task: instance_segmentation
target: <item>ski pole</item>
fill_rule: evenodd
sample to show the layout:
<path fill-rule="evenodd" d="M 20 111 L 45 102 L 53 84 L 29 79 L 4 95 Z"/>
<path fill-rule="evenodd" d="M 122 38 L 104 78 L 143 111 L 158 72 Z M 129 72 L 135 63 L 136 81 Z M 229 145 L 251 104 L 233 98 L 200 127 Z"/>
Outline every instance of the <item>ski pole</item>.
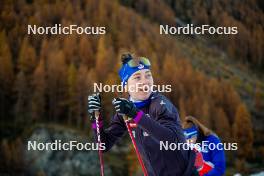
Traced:
<path fill-rule="evenodd" d="M 123 117 L 125 121 L 126 126 L 128 130 L 128 132 L 132 142 L 134 148 L 139 162 L 141 166 L 142 170 L 144 174 L 144 176 L 148 176 L 147 172 L 142 159 L 137 147 L 134 136 L 133 136 L 129 121 L 126 115 L 123 116 Z"/>
<path fill-rule="evenodd" d="M 97 141 L 99 146 L 98 149 L 100 164 L 100 166 L 101 176 L 104 176 L 104 168 L 103 157 L 102 152 L 100 148 L 101 144 L 101 138 L 100 134 L 99 121 L 99 111 L 95 111 L 96 128 L 97 134 Z"/>
<path fill-rule="evenodd" d="M 127 129 L 133 145 L 135 151 L 139 162 L 141 167 L 144 174 L 144 176 L 148 176 L 147 171 L 144 164 L 140 154 L 138 150 L 138 148 L 136 144 L 134 136 L 133 136 L 129 121 L 128 117 L 125 115 L 123 115 L 123 118 L 125 122 Z M 122 97 L 122 92 L 119 93 L 119 96 L 117 92 L 116 91 L 116 96 Z"/>

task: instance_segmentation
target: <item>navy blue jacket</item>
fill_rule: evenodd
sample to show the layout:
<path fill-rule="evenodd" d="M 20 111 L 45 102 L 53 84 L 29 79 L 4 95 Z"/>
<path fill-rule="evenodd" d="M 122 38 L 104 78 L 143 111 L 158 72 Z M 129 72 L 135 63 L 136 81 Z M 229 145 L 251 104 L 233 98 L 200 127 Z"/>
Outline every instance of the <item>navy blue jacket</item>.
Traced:
<path fill-rule="evenodd" d="M 149 105 L 144 107 L 140 109 L 144 112 L 137 124 L 137 128 L 134 128 L 133 131 L 138 148 L 149 176 L 188 176 L 192 175 L 195 171 L 194 165 L 195 157 L 195 153 L 190 150 L 160 150 L 160 141 L 171 143 L 186 143 L 185 139 L 177 110 L 173 104 L 164 96 L 159 93 L 153 93 L 151 96 L 151 100 Z M 105 143 L 106 149 L 105 151 L 109 150 L 115 143 L 127 130 L 123 118 L 117 114 L 111 119 L 110 126 L 106 129 L 101 128 L 101 141 Z"/>

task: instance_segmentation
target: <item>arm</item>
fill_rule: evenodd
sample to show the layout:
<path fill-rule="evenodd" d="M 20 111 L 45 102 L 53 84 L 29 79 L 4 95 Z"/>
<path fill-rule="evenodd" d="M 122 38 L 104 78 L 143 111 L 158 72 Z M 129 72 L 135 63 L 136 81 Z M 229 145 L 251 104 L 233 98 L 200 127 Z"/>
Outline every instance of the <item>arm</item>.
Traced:
<path fill-rule="evenodd" d="M 117 113 L 126 115 L 134 120 L 138 124 L 139 128 L 143 129 L 153 136 L 156 139 L 160 141 L 167 141 L 171 143 L 174 142 L 185 142 L 185 138 L 181 127 L 179 118 L 178 113 L 175 107 L 168 101 L 160 99 L 156 99 L 151 105 L 150 110 L 154 117 L 151 117 L 147 114 L 145 114 L 141 111 L 130 101 L 126 99 L 122 98 L 117 98 L 112 101 L 115 107 Z M 159 102 L 163 102 L 162 104 Z"/>
<path fill-rule="evenodd" d="M 100 129 L 101 141 L 103 143 L 105 143 L 105 150 L 102 152 L 105 152 L 111 149 L 114 144 L 121 138 L 126 130 L 126 127 L 122 119 L 117 115 L 115 115 L 111 120 L 109 127 L 106 129 L 103 128 L 103 122 L 101 117 L 98 119 L 100 119 L 99 124 Z M 93 121 L 92 126 L 94 133 L 95 141 L 97 139 L 96 126 L 95 121 L 94 123 Z"/>
<path fill-rule="evenodd" d="M 212 161 L 209 162 L 213 163 L 214 167 L 213 169 L 203 176 L 220 176 L 224 175 L 226 167 L 225 162 L 225 160 L 224 149 L 220 149 L 222 150 L 214 149 L 216 150 L 211 150 Z M 221 143 L 219 139 L 217 137 L 213 137 L 212 141 L 208 141 L 215 144 Z"/>
<path fill-rule="evenodd" d="M 181 126 L 180 125 L 178 112 L 174 106 L 170 104 L 166 105 L 168 106 L 162 105 L 158 106 L 156 114 L 158 118 L 157 117 L 155 121 L 155 118 L 143 113 L 144 112 L 140 111 L 135 119 L 139 127 L 143 129 L 153 136 L 155 138 L 160 141 L 177 142 L 185 142 Z"/>
<path fill-rule="evenodd" d="M 104 146 L 105 146 L 105 150 L 102 150 L 105 152 L 109 150 L 114 144 L 124 133 L 125 130 L 126 132 L 126 127 L 123 121 L 120 116 L 116 115 L 111 119 L 110 125 L 108 129 L 104 130 L 103 127 L 103 120 L 101 116 L 99 114 L 99 118 L 96 114 L 96 112 L 99 112 L 101 108 L 101 98 L 99 94 L 95 94 L 88 96 L 88 111 L 90 114 L 91 115 L 90 118 L 92 122 L 92 127 L 94 130 L 95 141 L 99 141 L 97 138 L 96 118 L 98 118 L 99 124 L 99 132 L 100 136 L 99 138 L 101 142 L 100 147 L 100 148 Z"/>

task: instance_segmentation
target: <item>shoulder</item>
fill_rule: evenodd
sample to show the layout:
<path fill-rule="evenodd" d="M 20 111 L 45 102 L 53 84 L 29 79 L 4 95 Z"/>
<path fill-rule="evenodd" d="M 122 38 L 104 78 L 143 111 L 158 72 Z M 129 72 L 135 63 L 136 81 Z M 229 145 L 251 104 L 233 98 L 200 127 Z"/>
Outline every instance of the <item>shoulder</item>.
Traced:
<path fill-rule="evenodd" d="M 172 113 L 178 113 L 177 109 L 169 99 L 160 93 L 156 92 L 151 95 L 151 100 L 150 109 L 155 110 L 157 112 L 161 112 L 166 111 Z"/>

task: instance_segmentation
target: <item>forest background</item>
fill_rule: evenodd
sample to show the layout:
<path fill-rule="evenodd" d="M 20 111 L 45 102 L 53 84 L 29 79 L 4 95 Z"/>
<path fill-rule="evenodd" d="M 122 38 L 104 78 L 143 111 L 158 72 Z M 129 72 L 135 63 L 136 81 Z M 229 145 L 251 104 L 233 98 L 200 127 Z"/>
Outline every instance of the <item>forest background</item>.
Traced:
<path fill-rule="evenodd" d="M 0 173 L 7 174 L 22 174 L 27 173 L 43 175 L 49 175 L 54 172 L 60 175 L 60 169 L 53 169 L 47 164 L 59 157 L 59 166 L 63 167 L 67 158 L 72 162 L 74 154 L 64 157 L 55 152 L 44 160 L 38 161 L 46 154 L 40 153 L 25 153 L 26 141 L 39 134 L 39 130 L 47 130 L 52 137 L 58 133 L 63 134 L 67 131 L 72 131 L 72 136 L 79 135 L 83 139 L 88 138 L 90 142 L 92 137 L 87 111 L 87 95 L 93 93 L 93 83 L 120 84 L 118 74 L 121 53 L 128 51 L 137 55 L 147 57 L 151 60 L 153 75 L 157 84 L 172 84 L 172 93 L 165 93 L 179 110 L 181 120 L 187 115 L 194 116 L 217 133 L 223 142 L 237 142 L 239 147 L 237 151 L 226 152 L 227 162 L 227 176 L 238 172 L 246 174 L 253 173 L 263 170 L 264 146 L 264 80 L 263 76 L 264 68 L 264 17 L 263 13 L 264 5 L 263 1 L 259 0 L 230 1 L 196 0 L 118 0 L 71 0 L 61 1 L 41 0 L 37 1 L 29 0 L 2 0 L 0 4 L 0 84 L 1 150 Z M 135 175 L 141 172 L 127 136 L 125 142 L 121 142 L 110 153 L 105 155 L 109 175 Z M 159 35 L 159 24 L 175 26 L 189 23 L 196 25 L 208 24 L 214 26 L 238 26 L 238 35 Z M 53 26 L 58 23 L 67 26 L 74 23 L 80 26 L 106 26 L 106 35 L 27 35 L 27 24 L 41 26 Z M 103 115 L 107 124 L 114 112 L 110 102 L 116 95 L 112 93 L 103 93 Z M 96 168 L 82 171 L 86 174 L 98 175 L 98 159 L 96 155 L 86 158 L 88 163 L 95 163 Z M 71 170 L 66 173 L 80 173 L 78 166 L 70 165 Z"/>

